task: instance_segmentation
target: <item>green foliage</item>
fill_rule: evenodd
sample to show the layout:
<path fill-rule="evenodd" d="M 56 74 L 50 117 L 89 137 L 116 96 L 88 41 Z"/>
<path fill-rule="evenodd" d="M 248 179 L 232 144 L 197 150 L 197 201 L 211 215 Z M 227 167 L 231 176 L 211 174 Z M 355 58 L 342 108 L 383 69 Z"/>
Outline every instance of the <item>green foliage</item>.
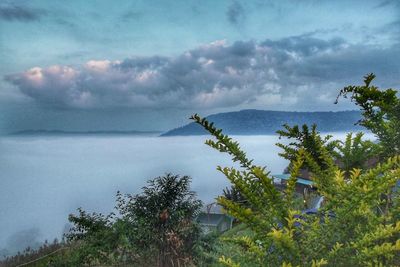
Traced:
<path fill-rule="evenodd" d="M 376 164 L 378 160 L 379 146 L 368 140 L 364 141 L 362 138 L 364 134 L 360 132 L 355 135 L 354 138 L 352 133 L 347 134 L 345 141 L 338 144 L 337 148 L 339 152 L 336 156 L 337 164 L 338 162 L 339 167 L 347 173 L 355 168 L 360 169 L 367 169 L 372 166 Z"/>
<path fill-rule="evenodd" d="M 240 149 L 239 144 L 226 135 L 222 134 L 222 130 L 218 130 L 204 118 L 200 118 L 197 114 L 191 118 L 199 123 L 215 137 L 216 141 L 207 139 L 206 144 L 222 152 L 226 152 L 232 156 L 233 161 L 238 161 L 244 170 L 239 171 L 233 168 L 226 168 L 218 167 L 218 170 L 223 173 L 242 194 L 247 200 L 249 206 L 229 200 L 224 197 L 219 197 L 218 201 L 230 214 L 246 224 L 252 229 L 260 240 L 267 241 L 269 244 L 262 244 L 267 247 L 273 243 L 265 239 L 266 229 L 278 229 L 278 223 L 286 224 L 284 218 L 288 217 L 288 207 L 293 199 L 287 198 L 282 198 L 281 192 L 276 189 L 268 172 L 265 171 L 265 167 L 261 167 L 253 165 L 251 160 L 247 159 L 246 154 Z"/>
<path fill-rule="evenodd" d="M 49 266 L 53 266 L 54 262 L 57 261 L 60 255 L 64 255 L 69 250 L 70 246 L 63 240 L 60 242 L 56 239 L 51 243 L 45 241 L 38 249 L 33 249 L 29 247 L 13 256 L 7 257 L 0 261 L 0 267 L 22 266 L 41 267 Z M 59 266 L 64 266 L 62 265 L 56 265 Z"/>
<path fill-rule="evenodd" d="M 306 125 L 301 128 L 285 126 L 285 130 L 279 131 L 281 137 L 289 138 L 291 143 L 277 145 L 285 150 L 281 155 L 291 161 L 290 166 L 291 177 L 285 190 L 281 192 L 274 187 L 273 181 L 265 167 L 255 166 L 238 144 L 211 123 L 197 115 L 191 117 L 216 139 L 206 141 L 207 145 L 231 156 L 233 161 L 240 163 L 241 170 L 218 166 L 218 170 L 224 174 L 247 200 L 246 206 L 222 196 L 217 201 L 232 215 L 248 226 L 255 235 L 238 237 L 232 241 L 241 246 L 248 256 L 260 266 L 396 266 L 400 264 L 400 251 L 399 194 L 393 191 L 400 178 L 400 156 L 396 154 L 372 168 L 366 163 L 377 154 L 375 147 L 371 142 L 362 141 L 362 134 L 348 135 L 345 142 L 331 141 L 331 137 L 322 138 L 313 125 L 311 131 Z M 294 191 L 297 176 L 303 168 L 307 169 L 319 193 L 325 200 L 325 205 L 316 216 L 303 214 L 295 208 Z M 224 266 L 240 266 L 239 261 L 223 252 L 220 261 Z"/>
<path fill-rule="evenodd" d="M 106 215 L 94 213 L 90 214 L 81 209 L 78 209 L 78 215 L 69 215 L 69 221 L 75 225 L 71 232 L 67 235 L 69 240 L 74 242 L 79 245 L 76 249 L 74 255 L 69 258 L 70 264 L 76 264 L 105 263 L 110 264 L 115 262 L 123 256 L 124 252 L 118 249 L 120 245 L 123 234 L 119 232 L 116 226 L 121 223 L 115 218 L 113 214 Z"/>
<path fill-rule="evenodd" d="M 332 174 L 339 168 L 334 164 L 337 154 L 336 149 L 339 144 L 339 140 L 331 141 L 332 136 L 328 135 L 323 138 L 317 130 L 316 125 L 312 125 L 311 131 L 307 125 L 303 125 L 301 131 L 297 125 L 292 127 L 288 125 L 284 125 L 285 130 L 278 130 L 279 138 L 286 138 L 290 140 L 289 144 L 276 143 L 278 147 L 282 148 L 284 152 L 280 153 L 279 155 L 290 161 L 289 170 L 297 170 L 298 174 L 302 170 L 306 171 L 307 175 L 314 174 L 314 183 L 317 188 L 328 188 L 332 182 Z M 289 187 L 294 191 L 294 181 L 289 181 Z"/>
<path fill-rule="evenodd" d="M 237 188 L 233 186 L 229 187 L 231 188 L 227 188 L 223 189 L 223 196 L 227 199 L 234 202 L 241 203 L 245 204 L 247 200 L 245 198 Z"/>
<path fill-rule="evenodd" d="M 383 149 L 383 157 L 390 157 L 400 154 L 400 100 L 397 95 L 397 91 L 393 89 L 382 90 L 375 86 L 371 85 L 371 83 L 376 76 L 372 73 L 364 77 L 364 85 L 358 86 L 348 86 L 342 89 L 339 94 L 336 104 L 341 95 L 346 98 L 349 94 L 351 99 L 356 105 L 360 106 L 363 117 L 359 123 L 377 136 Z"/>
<path fill-rule="evenodd" d="M 286 129 L 282 130 L 278 130 L 279 138 L 287 138 L 291 140 L 290 144 L 286 144 L 277 143 L 276 145 L 284 150 L 284 152 L 279 154 L 282 157 L 292 162 L 296 159 L 299 150 L 303 149 L 309 152 L 309 156 L 314 160 L 312 161 L 316 163 L 322 168 L 326 168 L 328 163 L 324 161 L 322 153 L 328 153 L 333 155 L 335 149 L 340 141 L 329 141 L 333 137 L 330 135 L 325 136 L 327 137 L 322 138 L 317 130 L 317 126 L 313 124 L 310 130 L 307 125 L 303 125 L 301 129 L 297 125 L 292 127 L 286 124 L 282 126 Z"/>
<path fill-rule="evenodd" d="M 143 188 L 143 193 L 136 195 L 127 195 L 117 194 L 117 206 L 118 216 L 112 214 L 105 216 L 101 214 L 88 214 L 80 209 L 78 215 L 70 215 L 70 221 L 75 224 L 73 230 L 68 236 L 70 241 L 78 245 L 70 259 L 72 265 L 89 264 L 109 264 L 124 263 L 135 264 L 139 266 L 186 266 L 191 264 L 196 251 L 195 247 L 199 237 L 200 230 L 194 220 L 201 206 L 201 202 L 196 199 L 194 192 L 190 191 L 190 178 L 186 176 L 181 177 L 169 174 L 149 181 L 147 186 Z"/>
<path fill-rule="evenodd" d="M 220 259 L 222 254 L 227 258 L 229 258 L 235 263 L 248 267 L 256 267 L 260 266 L 260 262 L 249 253 L 242 247 L 243 242 L 241 242 L 242 238 L 250 236 L 255 236 L 253 232 L 243 224 L 239 224 L 239 225 L 225 232 L 219 236 L 215 233 L 206 235 L 202 238 L 202 242 L 201 247 L 203 250 L 201 254 L 202 258 L 197 261 L 197 266 L 211 267 L 218 266 L 224 266 Z"/>
<path fill-rule="evenodd" d="M 309 163 L 306 161 L 302 168 L 308 171 L 312 169 L 316 170 L 316 166 L 311 166 L 310 164 L 317 164 L 321 170 L 328 170 L 332 163 L 332 159 L 336 166 L 347 173 L 355 168 L 366 169 L 376 164 L 379 160 L 380 146 L 368 140 L 362 140 L 364 134 L 360 132 L 353 135 L 353 133 L 348 133 L 344 142 L 339 140 L 332 140 L 332 136 L 328 135 L 321 137 L 320 133 L 316 130 L 316 125 L 312 125 L 311 131 L 307 125 L 303 125 L 301 131 L 297 125 L 292 127 L 285 124 L 283 130 L 278 130 L 279 138 L 286 138 L 290 140 L 289 144 L 276 143 L 278 147 L 282 148 L 284 152 L 278 154 L 292 163 L 297 159 L 299 150 L 302 149 L 306 151 L 308 157 L 313 160 Z"/>

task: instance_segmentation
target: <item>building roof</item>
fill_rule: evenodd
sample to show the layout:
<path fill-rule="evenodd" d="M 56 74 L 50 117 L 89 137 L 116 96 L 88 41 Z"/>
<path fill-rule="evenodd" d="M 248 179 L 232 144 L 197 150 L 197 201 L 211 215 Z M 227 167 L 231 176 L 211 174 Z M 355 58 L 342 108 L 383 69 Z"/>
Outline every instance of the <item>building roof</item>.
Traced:
<path fill-rule="evenodd" d="M 298 177 L 297 178 L 297 183 L 305 185 L 311 186 L 313 185 L 313 181 L 308 180 Z M 275 178 L 285 180 L 289 180 L 290 176 L 290 174 L 273 174 L 272 177 Z"/>
<path fill-rule="evenodd" d="M 202 207 L 201 212 L 208 214 L 226 214 L 226 212 L 224 211 L 222 206 L 214 202 L 215 203 L 208 204 Z"/>
<path fill-rule="evenodd" d="M 203 225 L 217 226 L 222 220 L 227 215 L 223 214 L 209 214 L 201 213 L 196 219 L 197 222 Z"/>

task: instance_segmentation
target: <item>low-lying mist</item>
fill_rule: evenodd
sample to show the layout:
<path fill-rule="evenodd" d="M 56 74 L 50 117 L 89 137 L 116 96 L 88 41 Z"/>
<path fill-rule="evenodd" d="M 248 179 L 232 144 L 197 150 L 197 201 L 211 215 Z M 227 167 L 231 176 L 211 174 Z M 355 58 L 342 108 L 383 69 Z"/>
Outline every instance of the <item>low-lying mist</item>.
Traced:
<path fill-rule="evenodd" d="M 229 183 L 227 179 L 215 169 L 217 165 L 234 166 L 229 157 L 214 150 L 204 144 L 207 136 L 182 137 L 126 136 L 40 136 L 34 137 L 0 137 L 0 254 L 10 254 L 29 246 L 35 247 L 46 239 L 51 242 L 54 238 L 60 238 L 69 227 L 67 217 L 81 207 L 88 211 L 108 213 L 112 211 L 115 204 L 115 195 L 118 190 L 124 193 L 139 193 L 147 180 L 170 172 L 176 174 L 192 176 L 192 188 L 205 203 L 211 202 Z M 278 156 L 279 148 L 274 145 L 278 140 L 278 136 L 235 136 L 250 158 L 254 158 L 256 164 L 264 165 L 273 173 L 281 173 L 287 165 L 286 161 Z M 345 134 L 335 134 L 335 137 L 343 138 Z"/>

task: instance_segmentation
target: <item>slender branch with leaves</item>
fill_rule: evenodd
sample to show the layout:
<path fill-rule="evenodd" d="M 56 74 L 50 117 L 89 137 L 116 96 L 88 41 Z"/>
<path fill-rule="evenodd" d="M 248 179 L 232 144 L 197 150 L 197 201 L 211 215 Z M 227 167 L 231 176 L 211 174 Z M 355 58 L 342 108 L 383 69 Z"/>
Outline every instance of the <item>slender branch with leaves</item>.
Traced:
<path fill-rule="evenodd" d="M 364 76 L 364 85 L 356 86 L 351 85 L 344 88 L 340 91 L 335 103 L 338 103 L 339 98 L 342 97 L 346 98 L 349 97 L 354 103 L 360 107 L 363 117 L 358 123 L 363 126 L 377 136 L 382 147 L 382 151 L 381 155 L 384 157 L 391 157 L 400 153 L 400 100 L 397 94 L 397 90 L 391 89 L 382 90 L 375 86 L 371 85 L 371 82 L 377 77 L 372 73 Z"/>
<path fill-rule="evenodd" d="M 206 141 L 207 145 L 231 156 L 233 161 L 239 163 L 240 169 L 217 166 L 218 170 L 223 173 L 246 200 L 246 206 L 222 196 L 217 199 L 229 214 L 239 219 L 255 234 L 239 237 L 229 241 L 241 244 L 244 252 L 261 266 L 400 266 L 400 250 L 399 193 L 396 189 L 400 181 L 400 158 L 396 144 L 392 150 L 385 149 L 386 159 L 376 157 L 378 161 L 374 166 L 367 165 L 368 161 L 380 153 L 371 142 L 362 140 L 362 134 L 349 134 L 344 142 L 332 140 L 330 136 L 322 137 L 314 125 L 310 128 L 305 125 L 301 129 L 297 126 L 292 127 L 285 125 L 284 130 L 278 131 L 280 137 L 289 139 L 289 144 L 278 144 L 283 150 L 281 156 L 289 160 L 290 177 L 285 190 L 279 191 L 274 185 L 272 177 L 266 167 L 254 165 L 236 141 L 224 134 L 205 118 L 195 114 L 191 118 L 211 134 L 215 139 Z M 385 147 L 388 139 L 393 141 L 394 135 L 393 128 L 397 127 L 399 120 L 395 115 L 387 115 L 392 111 L 388 106 L 398 103 L 393 98 L 393 90 L 385 93 L 369 87 L 372 78 L 368 77 L 364 88 L 350 87 L 341 93 L 356 92 L 354 96 L 365 110 L 362 125 L 375 130 L 380 142 L 376 146 Z M 325 204 L 316 215 L 306 215 L 294 207 L 296 177 L 302 169 L 307 169 L 319 195 L 324 196 Z M 370 90 L 377 94 L 374 99 L 383 110 L 378 112 L 362 101 L 371 98 Z M 240 266 L 238 258 L 222 256 L 219 262 L 226 266 Z M 382 132 L 379 127 L 387 127 Z M 384 120 L 377 122 L 378 117 Z"/>

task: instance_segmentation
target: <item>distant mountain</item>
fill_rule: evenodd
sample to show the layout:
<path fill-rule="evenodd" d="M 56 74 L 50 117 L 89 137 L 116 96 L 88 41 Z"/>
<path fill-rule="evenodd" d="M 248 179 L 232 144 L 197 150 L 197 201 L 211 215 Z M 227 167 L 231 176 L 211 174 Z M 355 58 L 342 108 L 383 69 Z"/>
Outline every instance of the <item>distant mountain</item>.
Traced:
<path fill-rule="evenodd" d="M 14 132 L 9 135 L 150 135 L 148 134 L 156 135 L 161 133 L 158 131 L 74 131 L 52 130 L 45 130 L 39 129 L 41 130 L 27 130 L 15 132 Z"/>
<path fill-rule="evenodd" d="M 243 110 L 236 112 L 220 113 L 208 116 L 207 118 L 210 122 L 214 122 L 217 128 L 222 128 L 224 133 L 240 135 L 255 135 L 274 134 L 277 130 L 282 129 L 282 124 L 296 125 L 309 124 L 317 124 L 317 129 L 321 132 L 331 132 L 354 131 L 363 129 L 355 123 L 362 117 L 359 111 L 320 112 L 292 112 L 276 111 L 254 110 Z M 160 136 L 176 136 L 199 135 L 207 134 L 205 130 L 197 124 L 193 122 L 181 127 L 177 128 L 164 133 Z"/>

